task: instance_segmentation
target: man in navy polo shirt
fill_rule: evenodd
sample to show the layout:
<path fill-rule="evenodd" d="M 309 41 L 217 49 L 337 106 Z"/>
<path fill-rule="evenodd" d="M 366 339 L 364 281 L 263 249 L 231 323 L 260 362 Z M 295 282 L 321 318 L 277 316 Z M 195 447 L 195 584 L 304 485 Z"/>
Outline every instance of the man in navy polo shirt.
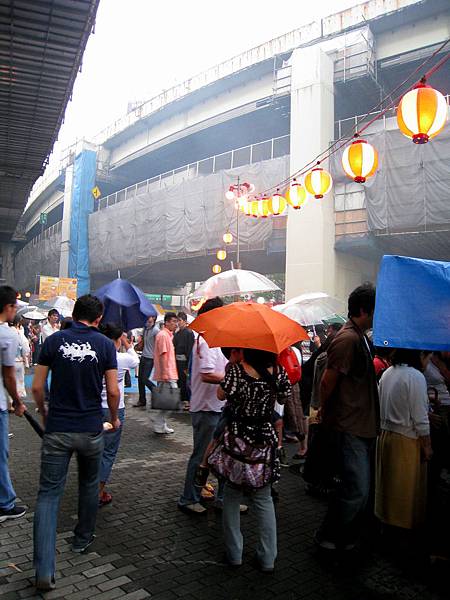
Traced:
<path fill-rule="evenodd" d="M 55 551 L 58 510 L 72 453 L 76 453 L 79 471 L 79 495 L 78 522 L 75 528 L 72 550 L 79 553 L 84 552 L 93 541 L 98 503 L 99 470 L 103 451 L 103 426 L 101 398 L 103 378 L 106 382 L 107 396 L 112 426 L 119 429 L 118 407 L 120 395 L 118 385 L 116 352 L 113 342 L 97 330 L 103 311 L 103 305 L 99 299 L 87 294 L 76 301 L 73 312 L 73 325 L 69 328 L 55 333 L 46 339 L 41 351 L 32 386 L 33 396 L 43 418 L 45 429 L 42 447 L 40 484 L 34 520 L 34 564 L 36 572 L 36 587 L 43 591 L 55 588 Z M 52 375 L 48 411 L 45 405 L 45 383 L 50 369 Z"/>

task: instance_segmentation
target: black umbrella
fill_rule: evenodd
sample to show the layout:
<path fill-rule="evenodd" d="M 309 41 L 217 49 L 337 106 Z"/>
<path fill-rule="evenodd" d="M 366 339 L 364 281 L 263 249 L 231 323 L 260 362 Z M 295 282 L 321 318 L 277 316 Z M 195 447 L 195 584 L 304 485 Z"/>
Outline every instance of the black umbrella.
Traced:
<path fill-rule="evenodd" d="M 44 434 L 44 430 L 43 429 L 36 419 L 34 419 L 29 413 L 27 409 L 24 413 L 24 415 L 26 419 L 30 424 L 37 434 L 42 438 Z"/>

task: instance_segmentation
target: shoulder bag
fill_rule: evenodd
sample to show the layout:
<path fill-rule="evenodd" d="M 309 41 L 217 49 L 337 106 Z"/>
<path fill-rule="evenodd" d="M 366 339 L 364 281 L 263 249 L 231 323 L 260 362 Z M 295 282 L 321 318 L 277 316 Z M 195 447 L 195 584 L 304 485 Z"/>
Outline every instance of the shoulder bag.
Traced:
<path fill-rule="evenodd" d="M 151 401 L 152 409 L 172 411 L 181 411 L 183 407 L 181 400 L 181 390 L 177 387 L 171 387 L 170 383 L 160 382 L 152 391 L 152 396 Z"/>

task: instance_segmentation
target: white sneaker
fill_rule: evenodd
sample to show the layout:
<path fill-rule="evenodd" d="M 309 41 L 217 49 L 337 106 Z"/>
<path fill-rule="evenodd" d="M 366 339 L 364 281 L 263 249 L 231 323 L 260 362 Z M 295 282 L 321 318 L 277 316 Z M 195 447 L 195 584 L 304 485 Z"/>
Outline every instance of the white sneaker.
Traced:
<path fill-rule="evenodd" d="M 208 511 L 207 510 L 207 509 L 199 503 L 195 503 L 193 504 L 185 505 L 181 505 L 179 504 L 178 506 L 180 510 L 186 513 L 202 514 Z"/>
<path fill-rule="evenodd" d="M 175 430 L 167 426 L 166 426 L 162 429 L 154 429 L 154 433 L 160 435 L 164 435 L 173 434 Z"/>

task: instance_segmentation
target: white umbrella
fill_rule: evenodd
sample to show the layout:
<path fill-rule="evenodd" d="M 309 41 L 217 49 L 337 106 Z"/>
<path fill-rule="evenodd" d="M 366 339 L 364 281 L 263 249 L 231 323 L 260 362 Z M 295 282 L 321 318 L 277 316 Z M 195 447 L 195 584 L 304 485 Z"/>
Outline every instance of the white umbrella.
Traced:
<path fill-rule="evenodd" d="M 35 310 L 37 307 L 34 305 L 30 305 L 27 303 L 23 303 L 23 305 L 20 305 L 18 304 L 19 307 L 17 311 L 17 315 L 20 316 L 24 316 L 25 313 Z"/>
<path fill-rule="evenodd" d="M 274 306 L 274 309 L 289 317 L 304 326 L 322 324 L 331 321 L 336 321 L 345 322 L 346 307 L 343 302 L 322 292 L 304 294 L 293 298 L 283 305 Z"/>
<path fill-rule="evenodd" d="M 192 299 L 211 298 L 218 296 L 232 296 L 250 293 L 280 291 L 279 287 L 266 277 L 256 272 L 239 269 L 232 269 L 213 276 L 203 283 L 191 296 Z"/>
<path fill-rule="evenodd" d="M 45 320 L 47 317 L 47 315 L 42 313 L 40 310 L 35 308 L 34 310 L 29 311 L 22 315 L 25 318 L 33 320 Z"/>
<path fill-rule="evenodd" d="M 56 309 L 62 317 L 71 317 L 75 303 L 75 301 L 71 299 L 66 296 L 57 296 L 47 301 L 40 305 L 40 309 L 44 308 L 48 310 L 52 309 Z"/>

